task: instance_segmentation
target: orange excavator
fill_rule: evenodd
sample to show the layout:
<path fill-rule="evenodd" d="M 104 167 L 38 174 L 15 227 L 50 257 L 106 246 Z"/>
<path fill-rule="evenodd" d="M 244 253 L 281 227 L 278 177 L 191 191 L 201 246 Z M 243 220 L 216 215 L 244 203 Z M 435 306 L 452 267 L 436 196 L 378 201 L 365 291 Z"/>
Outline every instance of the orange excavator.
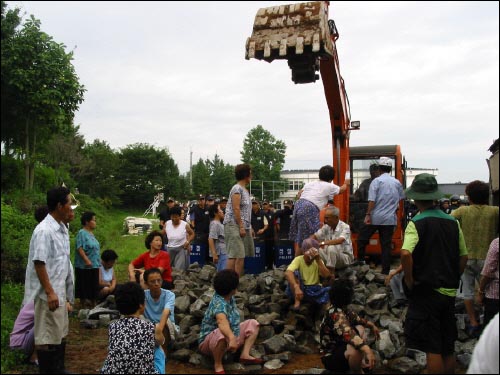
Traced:
<path fill-rule="evenodd" d="M 291 71 L 292 81 L 296 84 L 313 83 L 321 77 L 329 113 L 332 134 L 333 164 L 336 171 L 335 184 L 341 186 L 346 178 L 351 178 L 351 192 L 366 176 L 370 163 L 374 163 L 380 156 L 390 156 L 393 161 L 393 175 L 404 184 L 404 172 L 406 163 L 402 157 L 399 146 L 372 146 L 358 149 L 353 153 L 349 146 L 350 131 L 360 129 L 359 121 L 350 122 L 350 108 L 343 78 L 340 73 L 339 62 L 336 45 L 339 34 L 334 21 L 328 19 L 329 0 L 277 6 L 259 9 L 255 18 L 252 35 L 247 39 L 245 59 L 253 58 L 270 62 L 278 59 L 287 60 Z M 350 211 L 350 204 L 356 206 L 356 213 L 364 209 L 368 202 L 354 202 L 347 193 L 335 196 L 335 205 L 339 208 L 342 221 L 350 224 L 353 231 L 353 243 L 356 247 L 357 228 L 360 224 L 355 213 Z M 393 254 L 399 254 L 405 224 L 403 203 L 401 203 L 398 225 L 394 235 Z M 380 247 L 376 234 L 366 249 L 367 254 L 380 254 Z M 351 154 L 356 155 L 357 160 L 351 157 Z"/>

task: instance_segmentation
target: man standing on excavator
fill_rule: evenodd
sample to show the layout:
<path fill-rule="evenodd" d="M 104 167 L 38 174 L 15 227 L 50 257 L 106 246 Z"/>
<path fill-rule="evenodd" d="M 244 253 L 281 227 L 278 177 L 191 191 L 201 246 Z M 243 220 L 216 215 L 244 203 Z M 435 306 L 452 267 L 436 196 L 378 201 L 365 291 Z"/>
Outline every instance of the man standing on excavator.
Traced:
<path fill-rule="evenodd" d="M 366 225 L 361 228 L 358 239 L 358 259 L 359 263 L 364 262 L 365 253 L 365 249 L 372 235 L 378 230 L 382 252 L 382 274 L 388 274 L 390 269 L 390 260 L 392 236 L 397 222 L 396 212 L 399 206 L 399 201 L 405 199 L 403 188 L 400 182 L 395 178 L 390 175 L 392 168 L 392 163 L 390 158 L 386 157 L 381 157 L 378 162 L 380 172 L 380 176 L 374 179 L 370 185 L 368 199 L 368 206 L 364 221 Z"/>

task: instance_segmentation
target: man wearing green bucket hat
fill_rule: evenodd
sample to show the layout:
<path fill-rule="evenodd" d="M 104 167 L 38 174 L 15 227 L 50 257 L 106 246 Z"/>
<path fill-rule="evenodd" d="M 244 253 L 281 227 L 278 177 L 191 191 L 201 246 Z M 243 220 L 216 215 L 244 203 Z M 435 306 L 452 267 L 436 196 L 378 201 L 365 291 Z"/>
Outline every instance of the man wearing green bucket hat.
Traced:
<path fill-rule="evenodd" d="M 445 213 L 435 206 L 434 202 L 443 196 L 433 175 L 424 173 L 416 175 L 410 188 L 405 191 L 407 197 L 414 200 L 419 212 L 407 225 L 401 253 L 401 261 L 404 273 L 403 287 L 409 300 L 409 305 L 404 328 L 407 348 L 419 349 L 427 354 L 427 373 L 454 373 L 455 363 L 454 344 L 458 334 L 454 312 L 456 294 L 460 279 L 467 262 L 467 250 L 460 225 L 453 217 Z"/>

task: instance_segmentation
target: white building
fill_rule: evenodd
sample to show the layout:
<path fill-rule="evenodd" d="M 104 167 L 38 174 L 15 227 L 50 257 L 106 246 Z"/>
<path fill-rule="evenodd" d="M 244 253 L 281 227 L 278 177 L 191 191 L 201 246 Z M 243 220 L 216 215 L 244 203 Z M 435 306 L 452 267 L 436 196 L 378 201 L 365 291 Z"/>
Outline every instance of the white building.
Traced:
<path fill-rule="evenodd" d="M 414 179 L 417 174 L 426 173 L 431 174 L 437 178 L 438 174 L 438 169 L 434 169 L 416 168 L 407 168 L 406 171 L 406 185 L 407 187 L 411 186 L 412 183 Z"/>

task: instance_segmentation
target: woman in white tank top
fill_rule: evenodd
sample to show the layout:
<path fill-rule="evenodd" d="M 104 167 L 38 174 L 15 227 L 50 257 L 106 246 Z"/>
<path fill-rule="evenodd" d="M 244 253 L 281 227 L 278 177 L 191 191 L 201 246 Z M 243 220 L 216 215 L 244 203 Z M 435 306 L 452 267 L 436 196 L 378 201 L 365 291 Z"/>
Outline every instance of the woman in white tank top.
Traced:
<path fill-rule="evenodd" d="M 168 239 L 167 246 L 167 250 L 170 256 L 171 262 L 171 267 L 180 270 L 187 270 L 189 263 L 190 249 L 190 244 L 194 237 L 194 232 L 189 224 L 185 221 L 181 220 L 181 214 L 182 210 L 180 206 L 175 206 L 170 209 L 170 220 L 167 221 L 165 225 L 166 235 Z"/>

